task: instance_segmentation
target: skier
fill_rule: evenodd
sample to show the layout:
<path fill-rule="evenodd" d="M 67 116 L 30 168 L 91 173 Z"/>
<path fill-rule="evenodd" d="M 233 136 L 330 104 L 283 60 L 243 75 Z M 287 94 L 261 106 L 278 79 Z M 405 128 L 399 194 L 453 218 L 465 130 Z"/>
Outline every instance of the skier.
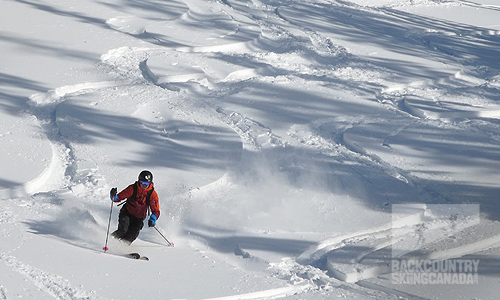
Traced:
<path fill-rule="evenodd" d="M 120 209 L 118 229 L 112 233 L 112 236 L 130 245 L 138 236 L 140 231 L 143 227 L 143 223 L 148 213 L 148 207 L 151 211 L 151 215 L 148 221 L 148 227 L 154 227 L 160 215 L 159 203 L 159 199 L 153 185 L 153 176 L 150 171 L 144 170 L 138 175 L 138 181 L 130 185 L 119 193 L 117 193 L 117 188 L 112 188 L 110 193 L 111 201 L 118 202 L 127 199 L 124 206 Z"/>

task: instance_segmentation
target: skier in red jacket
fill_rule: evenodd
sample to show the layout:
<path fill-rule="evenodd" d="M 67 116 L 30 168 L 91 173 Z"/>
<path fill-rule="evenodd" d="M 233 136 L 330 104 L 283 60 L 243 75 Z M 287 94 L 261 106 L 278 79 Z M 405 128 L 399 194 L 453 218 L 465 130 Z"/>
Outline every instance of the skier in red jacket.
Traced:
<path fill-rule="evenodd" d="M 131 244 L 138 236 L 148 212 L 148 207 L 151 211 L 151 215 L 148 221 L 149 227 L 154 227 L 160 215 L 159 203 L 159 199 L 153 185 L 153 176 L 150 171 L 144 170 L 139 174 L 138 181 L 130 185 L 119 193 L 117 193 L 117 188 L 112 188 L 110 195 L 112 202 L 118 202 L 127 199 L 119 214 L 119 220 L 118 229 L 112 233 L 112 236 L 126 243 Z"/>

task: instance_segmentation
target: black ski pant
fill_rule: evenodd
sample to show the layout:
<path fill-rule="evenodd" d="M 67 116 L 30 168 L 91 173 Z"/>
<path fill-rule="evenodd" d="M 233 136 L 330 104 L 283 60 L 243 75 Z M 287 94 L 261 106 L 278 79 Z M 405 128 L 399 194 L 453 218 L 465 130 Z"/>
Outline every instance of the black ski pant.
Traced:
<path fill-rule="evenodd" d="M 138 218 L 128 213 L 127 209 L 121 209 L 119 215 L 118 222 L 119 220 L 118 229 L 112 233 L 112 236 L 121 240 L 129 244 L 131 244 L 138 236 L 140 231 L 143 227 L 144 223 L 144 218 Z"/>

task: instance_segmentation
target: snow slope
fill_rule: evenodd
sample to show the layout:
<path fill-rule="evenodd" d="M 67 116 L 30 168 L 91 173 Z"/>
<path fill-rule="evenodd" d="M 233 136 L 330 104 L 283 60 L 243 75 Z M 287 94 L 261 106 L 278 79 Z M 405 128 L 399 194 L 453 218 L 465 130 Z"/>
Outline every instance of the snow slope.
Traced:
<path fill-rule="evenodd" d="M 497 202 L 500 162 L 500 64 L 500 6 L 493 0 L 453 1 L 417 0 L 226 0 L 130 1 L 4 0 L 0 5 L 0 164 L 0 203 L 0 299 L 61 299 L 329 299 L 340 297 L 351 299 L 495 299 L 497 291 L 500 242 L 499 207 Z M 146 227 L 130 248 L 110 239 L 109 253 L 102 253 L 111 208 L 111 230 L 117 227 L 118 206 L 111 206 L 108 196 L 110 187 L 126 188 L 144 168 L 153 172 L 162 212 L 157 228 L 176 244 L 171 249 L 157 232 Z M 392 249 L 412 258 L 417 245 L 419 258 L 479 260 L 478 279 L 474 284 L 392 284 L 389 265 Z M 134 251 L 150 257 L 150 262 L 127 260 L 119 255 Z M 427 240 L 414 246 L 416 234 Z"/>

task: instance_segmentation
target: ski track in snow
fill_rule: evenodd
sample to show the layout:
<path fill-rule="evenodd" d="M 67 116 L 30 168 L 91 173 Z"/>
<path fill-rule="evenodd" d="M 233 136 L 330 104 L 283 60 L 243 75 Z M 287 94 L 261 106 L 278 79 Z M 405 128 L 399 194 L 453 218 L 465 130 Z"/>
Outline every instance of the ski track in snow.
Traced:
<path fill-rule="evenodd" d="M 34 283 L 39 288 L 49 294 L 56 299 L 60 300 L 97 299 L 101 299 L 81 288 L 72 286 L 69 281 L 59 276 L 50 274 L 44 271 L 18 261 L 15 257 L 0 253 L 0 260 L 2 261 L 14 271 L 23 275 Z M 7 299 L 6 293 L 4 288 L 0 285 L 0 295 L 3 299 Z"/>
<path fill-rule="evenodd" d="M 6 293 L 6 292 L 5 288 L 1 285 L 0 286 L 0 299 L 4 300 L 8 300 Z"/>
<path fill-rule="evenodd" d="M 299 284 L 292 286 L 274 289 L 245 294 L 240 294 L 232 296 L 214 298 L 200 299 L 201 300 L 240 300 L 263 299 L 277 299 L 292 295 L 299 294 L 306 291 L 312 287 L 312 285 L 308 283 L 303 284 Z"/>

